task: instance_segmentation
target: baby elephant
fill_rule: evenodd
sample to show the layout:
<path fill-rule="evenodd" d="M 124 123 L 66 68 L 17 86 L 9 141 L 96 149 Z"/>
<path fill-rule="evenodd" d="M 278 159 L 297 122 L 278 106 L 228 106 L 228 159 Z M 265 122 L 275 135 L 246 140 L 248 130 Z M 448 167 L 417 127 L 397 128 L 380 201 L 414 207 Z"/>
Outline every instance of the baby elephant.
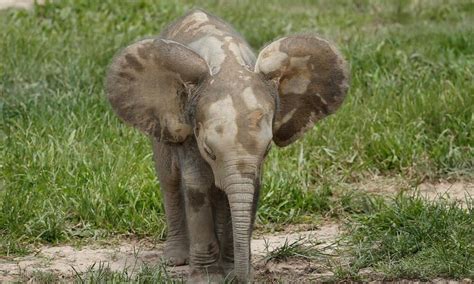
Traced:
<path fill-rule="evenodd" d="M 134 126 L 150 136 L 153 142 L 154 159 L 164 201 L 168 230 L 165 255 L 172 265 L 190 264 L 189 281 L 193 283 L 204 282 L 221 282 L 226 277 L 232 277 L 240 283 L 251 282 L 251 253 L 250 244 L 260 188 L 263 163 L 273 142 L 283 148 L 301 137 L 319 120 L 335 111 L 341 104 L 348 88 L 348 75 L 345 61 L 335 47 L 325 40 L 313 35 L 299 35 L 283 37 L 267 45 L 256 58 L 246 41 L 226 22 L 202 10 L 193 10 L 166 28 L 159 37 L 141 40 L 127 47 L 116 55 L 111 64 L 106 81 L 108 98 L 114 110 L 122 120 Z"/>

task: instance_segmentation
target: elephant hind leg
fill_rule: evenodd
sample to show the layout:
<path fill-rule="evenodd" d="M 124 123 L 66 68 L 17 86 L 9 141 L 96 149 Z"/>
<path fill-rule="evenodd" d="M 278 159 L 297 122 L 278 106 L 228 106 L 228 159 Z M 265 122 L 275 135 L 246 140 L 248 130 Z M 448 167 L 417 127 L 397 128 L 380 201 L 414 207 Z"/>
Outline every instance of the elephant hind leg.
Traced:
<path fill-rule="evenodd" d="M 168 233 L 164 250 L 164 255 L 169 265 L 174 266 L 178 266 L 188 264 L 189 260 L 189 241 L 187 233 L 185 218 L 185 214 L 183 209 L 184 205 L 183 206 L 182 196 L 177 196 L 177 194 L 166 190 L 162 190 L 165 201 L 165 206 L 168 228 Z"/>

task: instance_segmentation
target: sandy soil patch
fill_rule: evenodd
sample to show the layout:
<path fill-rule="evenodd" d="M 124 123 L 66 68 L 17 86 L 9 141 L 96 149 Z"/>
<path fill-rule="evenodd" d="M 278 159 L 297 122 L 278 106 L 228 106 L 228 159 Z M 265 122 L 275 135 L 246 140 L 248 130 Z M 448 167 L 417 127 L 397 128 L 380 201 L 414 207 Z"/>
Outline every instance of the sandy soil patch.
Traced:
<path fill-rule="evenodd" d="M 329 261 L 340 263 L 343 259 L 338 241 L 341 231 L 341 225 L 334 223 L 326 223 L 316 228 L 312 225 L 294 225 L 286 227 L 283 232 L 268 234 L 256 233 L 252 242 L 253 265 L 255 269 L 255 280 L 266 282 L 291 282 L 303 279 L 312 282 L 329 281 L 333 275 L 330 269 Z M 39 247 L 36 252 L 30 255 L 18 257 L 12 257 L 0 256 L 0 282 L 23 281 L 32 278 L 36 272 L 49 272 L 67 279 L 101 266 L 106 267 L 113 271 L 122 272 L 126 271 L 130 274 L 137 273 L 143 264 L 152 267 L 162 263 L 162 254 L 163 244 L 154 244 L 146 241 L 124 240 L 116 244 L 103 245 L 98 243 L 81 247 L 75 247 L 67 245 Z M 474 196 L 474 183 L 470 182 L 441 183 L 433 184 L 424 183 L 416 187 L 401 184 L 394 180 L 381 179 L 371 181 L 367 183 L 354 185 L 358 189 L 375 194 L 387 196 L 392 196 L 401 190 L 418 192 L 426 198 L 432 200 L 442 197 L 460 201 L 461 207 L 467 196 Z M 314 259 L 296 258 L 289 258 L 283 261 L 268 260 L 268 253 L 296 241 L 314 244 L 314 248 L 321 252 L 321 258 Z M 186 277 L 188 266 L 168 267 L 168 273 L 179 278 Z M 378 277 L 370 271 L 366 271 L 370 278 Z M 448 283 L 441 279 L 438 283 Z"/>
<path fill-rule="evenodd" d="M 451 183 L 445 182 L 441 182 L 436 184 L 424 183 L 419 186 L 418 189 L 421 195 L 426 198 L 430 200 L 436 200 L 440 198 L 446 198 L 451 200 L 455 200 L 463 204 L 466 202 L 466 199 L 474 198 L 474 183 L 464 182 L 459 182 Z"/>
<path fill-rule="evenodd" d="M 74 277 L 78 273 L 83 273 L 95 266 L 103 265 L 111 270 L 120 272 L 127 271 L 131 273 L 137 272 L 142 264 L 151 266 L 158 265 L 162 260 L 162 244 L 155 245 L 143 242 L 131 241 L 109 246 L 92 245 L 78 248 L 67 245 L 59 246 L 47 246 L 39 248 L 35 254 L 19 257 L 0 257 L 0 282 L 7 281 L 24 280 L 33 276 L 37 272 L 50 272 L 62 278 Z M 339 234 L 339 225 L 330 223 L 322 226 L 315 230 L 299 232 L 260 236 L 252 241 L 253 260 L 258 278 L 267 278 L 276 275 L 281 279 L 280 271 L 284 271 L 287 277 L 298 277 L 302 272 L 307 273 L 310 268 L 313 278 L 330 276 L 327 271 L 312 269 L 314 265 L 309 262 L 266 263 L 265 258 L 267 252 L 275 249 L 285 244 L 285 242 L 291 243 L 295 241 L 316 241 L 321 249 L 331 248 Z M 188 266 L 167 268 L 169 272 L 177 277 L 186 277 Z"/>
<path fill-rule="evenodd" d="M 29 9 L 33 7 L 35 2 L 34 0 L 0 0 L 0 10 L 1 10 L 9 8 L 16 8 Z M 36 0 L 36 3 L 41 4 L 42 4 L 46 1 L 42 0 Z"/>
<path fill-rule="evenodd" d="M 393 196 L 400 192 L 405 192 L 409 194 L 420 194 L 420 196 L 429 200 L 436 200 L 443 198 L 459 202 L 461 206 L 465 205 L 467 199 L 474 198 L 474 182 L 470 181 L 459 181 L 453 182 L 441 181 L 436 183 L 426 182 L 420 184 L 416 186 L 411 184 L 404 179 L 397 177 L 388 178 L 386 177 L 377 177 L 377 176 L 369 180 L 350 185 L 350 187 L 373 194 L 387 196 Z"/>

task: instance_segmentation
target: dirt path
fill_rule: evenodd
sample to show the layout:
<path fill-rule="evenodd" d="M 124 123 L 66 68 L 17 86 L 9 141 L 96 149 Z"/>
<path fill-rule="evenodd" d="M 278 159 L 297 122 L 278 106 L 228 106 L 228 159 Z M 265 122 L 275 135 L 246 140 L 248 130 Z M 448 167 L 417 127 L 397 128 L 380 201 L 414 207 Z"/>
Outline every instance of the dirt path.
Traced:
<path fill-rule="evenodd" d="M 48 272 L 53 273 L 61 278 L 68 278 L 73 277 L 78 273 L 84 273 L 93 267 L 97 268 L 101 265 L 108 267 L 113 271 L 121 272 L 125 271 L 132 273 L 137 272 L 142 265 L 155 266 L 161 262 L 163 244 L 155 245 L 133 241 L 120 243 L 116 245 L 102 246 L 94 245 L 77 248 L 68 245 L 39 248 L 37 252 L 31 255 L 11 258 L 5 257 L 0 257 L 0 282 L 30 279 L 37 272 Z M 330 223 L 322 226 L 315 230 L 286 234 L 267 235 L 255 238 L 252 242 L 253 261 L 259 277 L 270 277 L 274 274 L 280 278 L 282 270 L 290 277 L 297 277 L 300 273 L 307 272 L 311 264 L 306 262 L 279 264 L 265 263 L 265 257 L 268 252 L 284 245 L 296 242 L 311 242 L 318 241 L 317 247 L 323 250 L 330 248 L 339 235 L 339 228 L 337 224 Z M 168 268 L 170 273 L 178 277 L 186 275 L 187 266 Z M 313 269 L 312 277 L 327 277 L 329 272 Z"/>
<path fill-rule="evenodd" d="M 33 7 L 35 1 L 33 0 L 0 0 L 0 10 L 6 9 L 9 8 L 16 8 L 29 9 Z M 42 0 L 36 0 L 36 3 L 41 4 L 42 4 L 46 1 Z"/>
<path fill-rule="evenodd" d="M 153 267 L 161 263 L 163 243 L 155 244 L 145 241 L 124 240 L 115 244 L 94 244 L 78 248 L 68 245 L 39 247 L 36 252 L 30 255 L 19 257 L 12 257 L 0 256 L 0 282 L 22 281 L 31 279 L 35 273 L 42 272 L 52 273 L 60 278 L 70 278 L 76 275 L 102 267 L 108 267 L 111 271 L 120 272 L 128 271 L 129 275 L 138 272 L 141 266 Z M 311 230 L 304 226 L 290 226 L 287 233 L 267 234 L 262 235 L 256 234 L 252 243 L 253 265 L 255 269 L 255 278 L 260 281 L 269 282 L 276 280 L 288 282 L 304 279 L 310 281 L 320 281 L 329 280 L 333 274 L 325 265 L 330 261 L 340 261 L 341 257 L 328 255 L 337 254 L 335 245 L 341 232 L 340 226 L 335 223 L 326 223 L 315 229 Z M 428 199 L 433 200 L 441 197 L 459 201 L 460 206 L 464 206 L 463 202 L 469 196 L 474 196 L 474 183 L 458 182 L 457 183 L 421 184 L 417 189 L 420 194 Z M 295 243 L 310 244 L 322 257 L 313 259 L 293 258 L 283 261 L 267 261 L 271 252 Z M 403 188 L 411 190 L 409 186 L 404 186 L 396 180 L 378 179 L 354 186 L 369 193 L 387 196 L 392 196 Z M 185 277 L 188 266 L 168 268 L 169 273 L 177 277 Z"/>
<path fill-rule="evenodd" d="M 466 202 L 466 199 L 474 198 L 474 182 L 470 181 L 459 181 L 453 182 L 441 181 L 437 183 L 422 183 L 415 187 L 409 184 L 406 180 L 399 177 L 388 178 L 386 177 L 376 177 L 378 176 L 360 183 L 351 184 L 350 187 L 372 194 L 390 197 L 395 195 L 400 192 L 403 191 L 409 194 L 417 193 L 422 197 L 429 200 L 436 200 L 443 198 L 459 202 L 459 205 L 464 206 Z"/>

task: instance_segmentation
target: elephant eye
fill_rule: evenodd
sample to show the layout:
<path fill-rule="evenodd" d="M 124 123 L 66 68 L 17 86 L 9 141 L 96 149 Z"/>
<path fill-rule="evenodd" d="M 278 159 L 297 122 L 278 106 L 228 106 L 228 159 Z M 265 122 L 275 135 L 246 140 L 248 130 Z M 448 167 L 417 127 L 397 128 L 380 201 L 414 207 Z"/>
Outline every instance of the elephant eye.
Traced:
<path fill-rule="evenodd" d="M 203 145 L 203 148 L 206 154 L 207 154 L 210 159 L 215 160 L 216 160 L 216 156 L 213 152 L 207 145 L 205 142 Z"/>

